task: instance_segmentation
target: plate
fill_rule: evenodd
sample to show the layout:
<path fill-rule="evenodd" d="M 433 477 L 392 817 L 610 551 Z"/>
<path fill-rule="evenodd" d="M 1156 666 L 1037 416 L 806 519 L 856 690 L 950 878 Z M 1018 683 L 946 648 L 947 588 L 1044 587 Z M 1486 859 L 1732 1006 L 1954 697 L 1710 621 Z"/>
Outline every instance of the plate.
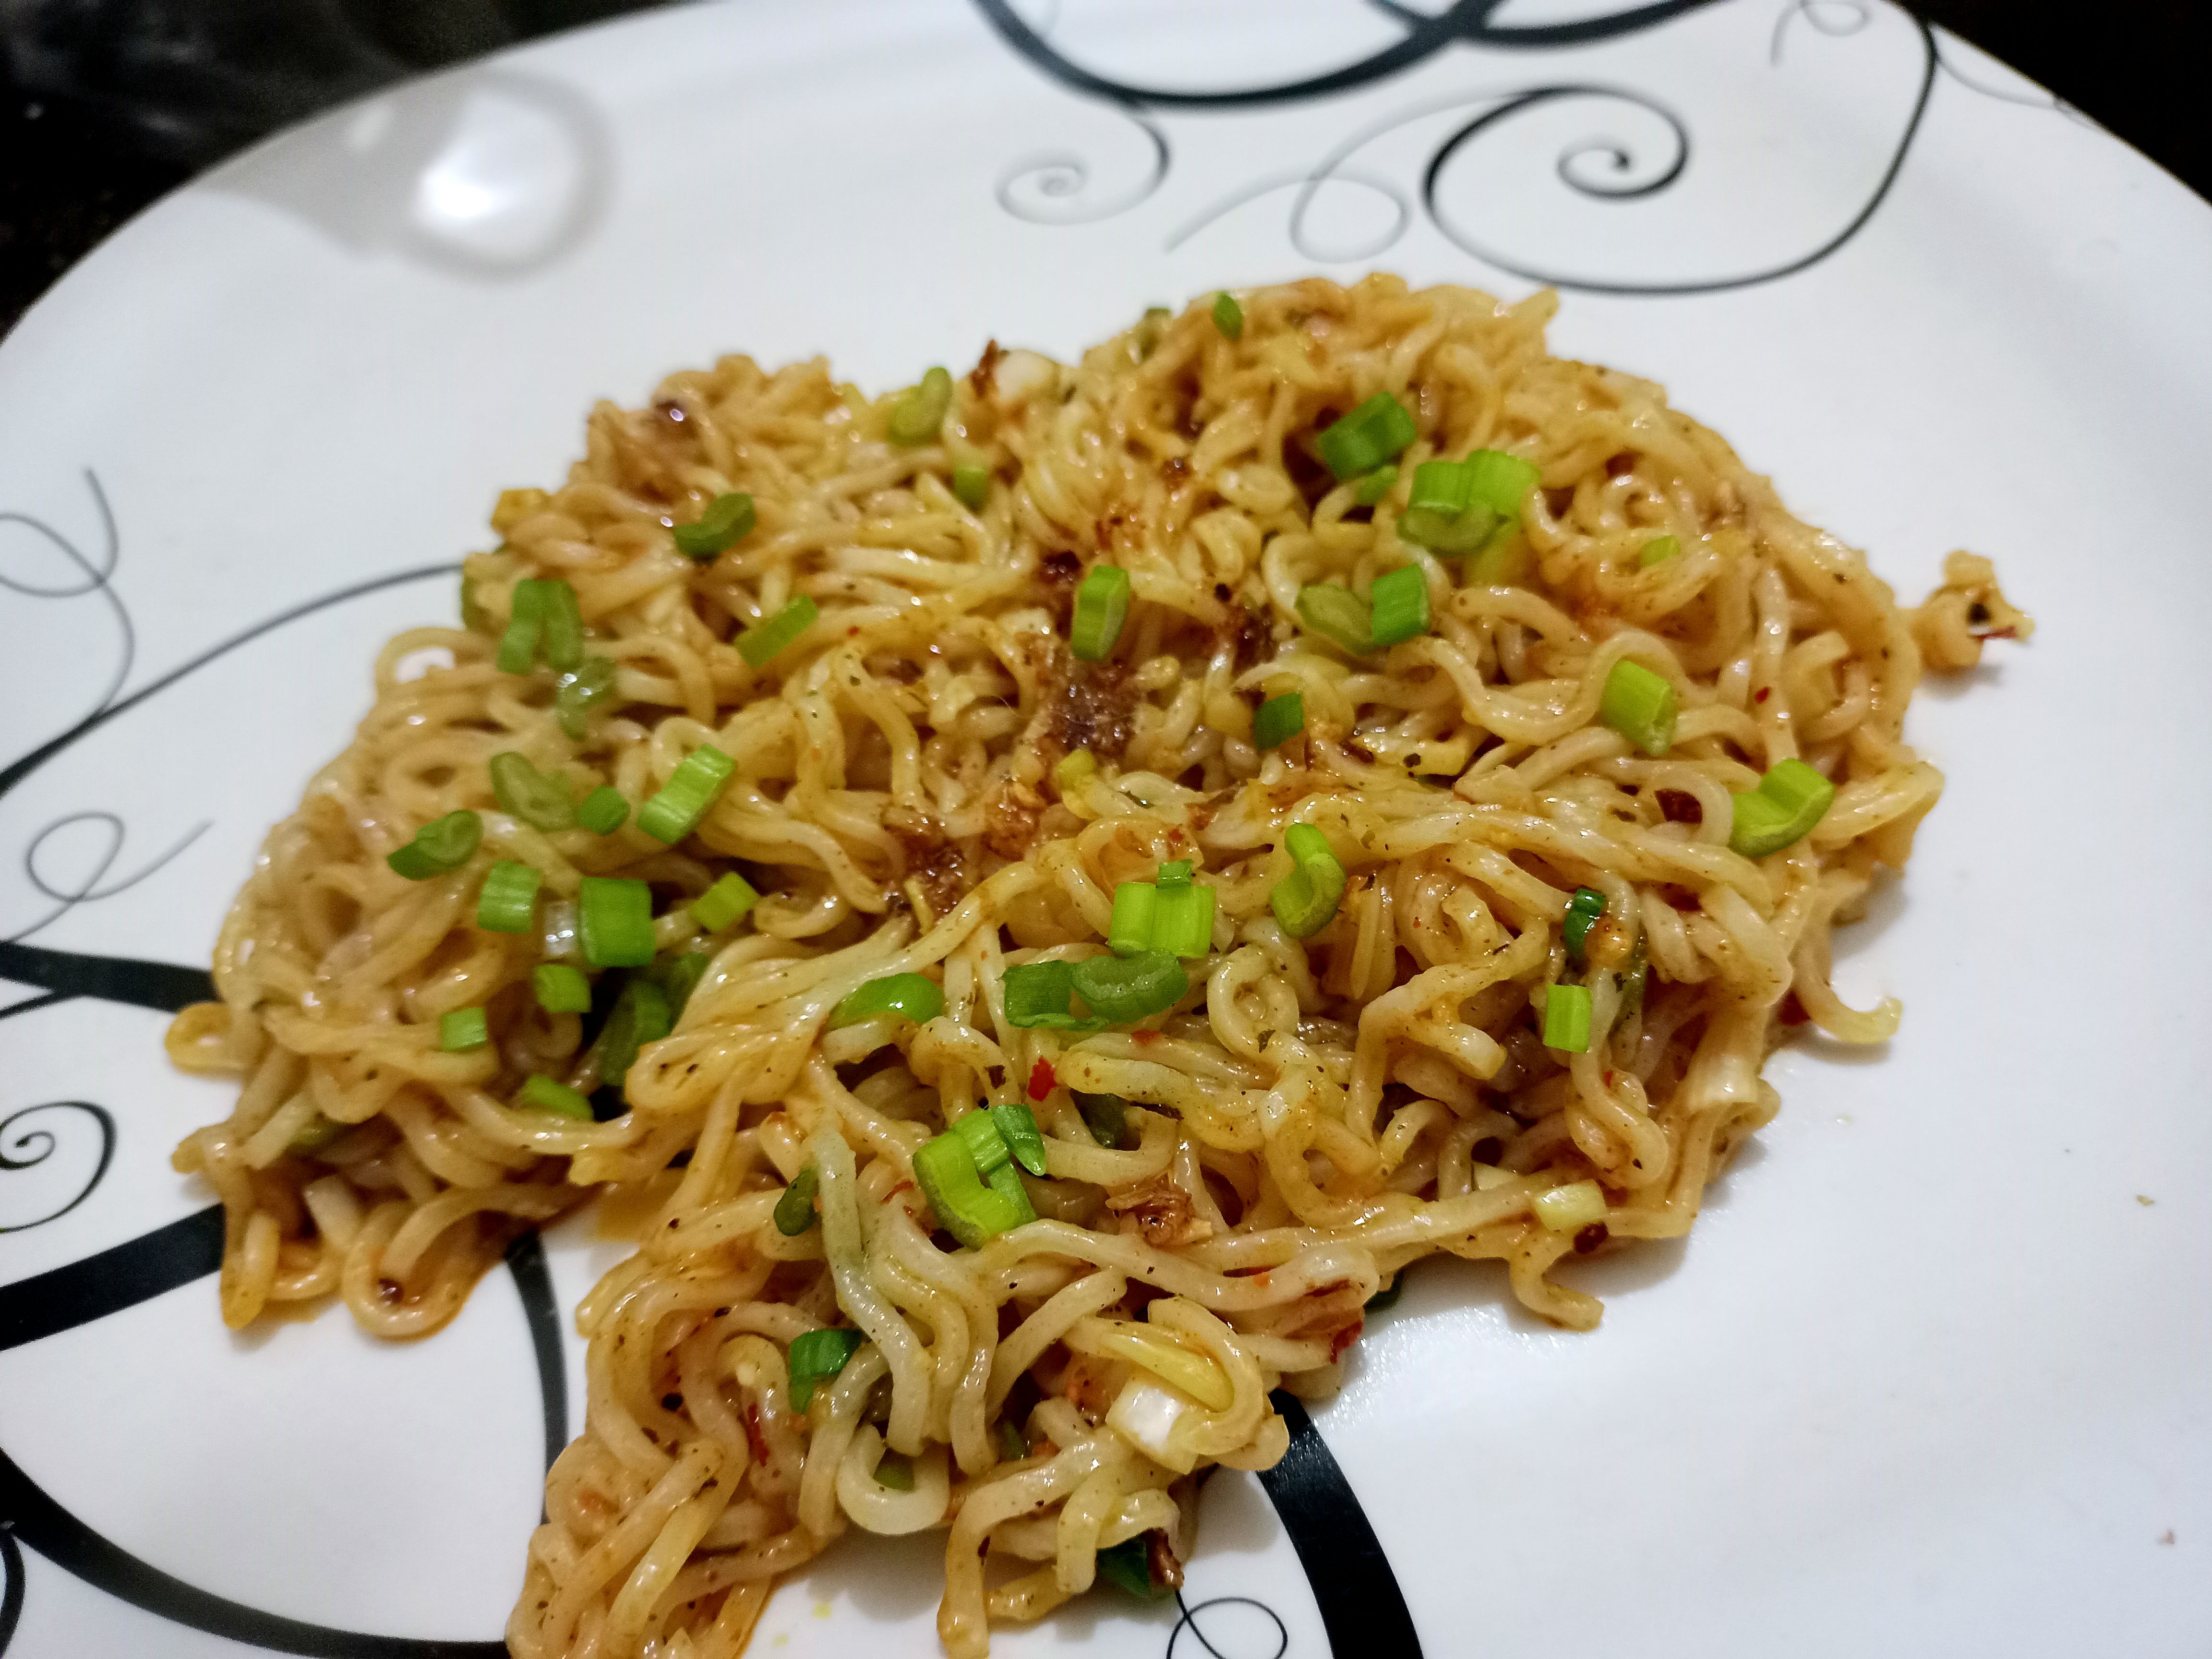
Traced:
<path fill-rule="evenodd" d="M 576 1222 L 520 1251 L 434 1341 L 382 1347 L 336 1316 L 232 1337 L 216 1320 L 209 1195 L 168 1169 L 176 1139 L 227 1107 L 228 1087 L 172 1074 L 159 1047 L 264 833 L 367 707 L 372 650 L 400 625 L 445 617 L 496 488 L 558 478 L 596 397 L 639 402 L 665 372 L 738 349 L 771 362 L 819 352 L 872 387 L 973 359 L 988 337 L 1069 354 L 1156 302 L 1317 270 L 1565 292 L 1554 349 L 1648 374 L 1913 596 L 1956 545 L 1990 553 L 2041 627 L 2031 647 L 1920 699 L 1911 732 L 1950 778 L 1906 878 L 1847 938 L 1846 994 L 1905 999 L 1903 1034 L 1861 1060 L 1801 1041 L 1771 1063 L 1785 1111 L 1715 1191 L 1695 1237 L 1583 1268 L 1610 1310 L 1587 1337 L 1529 1322 L 1486 1267 L 1425 1267 L 1275 1478 L 1216 1477 L 1182 1604 L 1141 1613 L 1099 1595 L 998 1648 L 1258 1659 L 1364 1652 L 1638 1651 L 1643 1657 L 2212 1650 L 2212 1338 L 2202 1273 L 2212 1253 L 2212 1036 L 2193 946 L 2212 924 L 2212 775 L 2195 754 L 2212 580 L 2194 488 L 2212 410 L 2212 212 L 2168 178 L 2004 68 L 1878 0 L 1320 3 L 763 3 L 690 7 L 558 39 L 395 90 L 283 135 L 158 205 L 84 262 L 0 348 L 0 1646 L 14 1659 L 95 1653 L 495 1654 L 550 1450 L 575 1426 L 582 1382 L 567 1310 L 623 1249 Z M 938 1547 L 848 1541 L 775 1596 L 758 1653 L 933 1652 Z"/>

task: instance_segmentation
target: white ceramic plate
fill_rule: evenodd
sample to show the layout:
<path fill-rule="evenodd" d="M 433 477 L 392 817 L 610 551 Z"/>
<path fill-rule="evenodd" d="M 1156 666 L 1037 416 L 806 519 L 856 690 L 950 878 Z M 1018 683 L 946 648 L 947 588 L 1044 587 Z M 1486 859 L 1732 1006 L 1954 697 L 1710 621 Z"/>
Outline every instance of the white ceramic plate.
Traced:
<path fill-rule="evenodd" d="M 1401 1599 L 1427 1654 L 2200 1656 L 2212 1650 L 2212 1185 L 2211 1033 L 2197 947 L 2212 924 L 2203 654 L 2212 587 L 2199 488 L 2212 401 L 2212 210 L 2148 164 L 1990 61 L 1877 0 L 1614 7 L 1601 0 L 1156 3 L 768 2 L 696 7 L 561 39 L 406 88 L 284 136 L 157 206 L 82 264 L 0 348 L 0 970 L 15 990 L 0 1019 L 0 1644 L 12 1659 L 116 1653 L 489 1654 L 514 1592 L 547 1448 L 579 1414 L 581 1375 L 565 1310 L 619 1249 L 572 1225 L 424 1344 L 379 1347 L 338 1316 L 234 1339 L 217 1322 L 206 1194 L 168 1170 L 177 1137 L 228 1107 L 228 1088 L 171 1074 L 158 1042 L 259 841 L 365 708 L 371 652 L 396 627 L 452 614 L 451 562 L 482 540 L 494 490 L 562 477 L 593 398 L 640 401 L 665 371 L 741 349 L 770 362 L 819 351 L 872 387 L 972 360 L 988 337 L 1068 354 L 1155 302 L 1313 271 L 1568 289 L 1555 349 L 1649 374 L 1913 596 L 1955 545 L 1990 552 L 2042 626 L 2032 647 L 1922 699 L 1912 732 L 1951 779 L 1905 882 L 1852 936 L 1845 990 L 1905 999 L 1903 1035 L 1867 1060 L 1800 1043 L 1772 1063 L 1786 1110 L 1716 1191 L 1692 1241 L 1585 1268 L 1610 1310 L 1595 1335 L 1559 1334 L 1517 1314 L 1493 1269 L 1431 1265 L 1370 1336 L 1282 1481 L 1307 1563 L 1251 1477 L 1213 1480 L 1182 1620 L 1097 1595 L 1001 1648 L 1271 1659 L 1381 1650 Z M 850 1540 L 775 1599 L 760 1654 L 933 1653 L 937 1546 Z"/>

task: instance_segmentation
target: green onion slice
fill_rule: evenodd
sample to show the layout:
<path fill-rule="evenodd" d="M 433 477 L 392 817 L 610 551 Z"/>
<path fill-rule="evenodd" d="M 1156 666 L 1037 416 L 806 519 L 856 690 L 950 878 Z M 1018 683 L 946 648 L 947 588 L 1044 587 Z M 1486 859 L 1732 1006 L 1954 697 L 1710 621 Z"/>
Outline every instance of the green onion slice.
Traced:
<path fill-rule="evenodd" d="M 1012 1158 L 1031 1175 L 1042 1178 L 1048 1175 L 1047 1154 L 1043 1139 L 1032 1111 L 1029 1105 L 1018 1102 L 989 1107 L 989 1115 Z"/>
<path fill-rule="evenodd" d="M 1400 475 L 1400 469 L 1394 464 L 1378 467 L 1360 480 L 1354 497 L 1358 505 L 1370 507 L 1377 504 L 1391 491 Z"/>
<path fill-rule="evenodd" d="M 1140 1534 L 1096 1553 L 1097 1576 L 1142 1601 L 1158 1601 L 1170 1593 L 1167 1587 L 1155 1583 L 1151 1574 L 1149 1534 Z"/>
<path fill-rule="evenodd" d="M 1118 884 L 1115 890 L 1108 939 L 1109 948 L 1117 956 L 1129 957 L 1150 949 L 1159 893 L 1154 883 L 1126 882 Z"/>
<path fill-rule="evenodd" d="M 953 384 L 949 371 L 940 366 L 927 370 L 919 385 L 907 391 L 891 409 L 886 427 L 891 442 L 910 447 L 927 443 L 937 437 L 952 401 Z"/>
<path fill-rule="evenodd" d="M 523 1085 L 517 1097 L 521 1105 L 586 1122 L 592 1121 L 594 1117 L 589 1100 L 576 1091 L 542 1074 L 532 1074 Z"/>
<path fill-rule="evenodd" d="M 994 1171 L 988 1182 L 974 1159 L 968 1140 L 956 1131 L 946 1131 L 916 1149 L 912 1159 L 915 1179 L 939 1222 L 963 1245 L 974 1248 L 1012 1228 L 1036 1219 L 1036 1212 L 1011 1163 Z M 990 1127 L 988 1115 L 975 1114 L 985 1125 Z"/>
<path fill-rule="evenodd" d="M 410 880 L 422 880 L 459 868 L 473 856 L 482 841 L 482 819 L 477 812 L 465 809 L 445 815 L 422 826 L 410 842 L 388 854 L 386 862 L 395 872 Z"/>
<path fill-rule="evenodd" d="M 1578 963 L 1582 961 L 1588 935 L 1595 924 L 1602 915 L 1607 902 L 1604 895 L 1593 889 L 1577 888 L 1571 900 L 1562 922 L 1563 940 L 1570 958 Z"/>
<path fill-rule="evenodd" d="M 1638 555 L 1639 568 L 1649 568 L 1677 555 L 1681 550 L 1679 537 L 1668 534 L 1653 538 L 1644 544 Z"/>
<path fill-rule="evenodd" d="M 876 1483 L 885 1489 L 900 1492 L 911 1492 L 915 1486 L 915 1476 L 910 1459 L 898 1454 L 887 1452 L 878 1463 L 873 1477 Z"/>
<path fill-rule="evenodd" d="M 591 983 L 579 969 L 567 963 L 541 963 L 532 969 L 532 987 L 539 1007 L 549 1012 L 586 1012 L 592 1006 Z"/>
<path fill-rule="evenodd" d="M 1459 556 L 1481 550 L 1497 526 L 1498 514 L 1477 497 L 1475 469 L 1471 462 L 1429 461 L 1415 468 L 1407 511 L 1397 525 L 1401 536 L 1443 556 Z"/>
<path fill-rule="evenodd" d="M 986 1109 L 969 1111 L 950 1127 L 948 1133 L 957 1137 L 963 1143 L 980 1176 L 987 1178 L 1010 1162 L 1012 1154 L 1001 1130 Z"/>
<path fill-rule="evenodd" d="M 580 881 L 579 898 L 579 936 L 585 960 L 593 967 L 649 965 L 655 955 L 655 936 L 649 886 L 642 879 L 586 877 Z"/>
<path fill-rule="evenodd" d="M 862 1332 L 848 1328 L 831 1328 L 805 1332 L 793 1340 L 787 1352 L 792 1408 L 803 1413 L 808 1408 L 817 1384 L 838 1376 L 865 1340 Z"/>
<path fill-rule="evenodd" d="M 628 817 L 629 803 L 618 790 L 611 786 L 601 786 L 593 789 L 575 809 L 576 820 L 584 828 L 599 836 L 608 836 L 620 829 Z"/>
<path fill-rule="evenodd" d="M 815 1201 L 819 1182 L 817 1167 L 810 1162 L 792 1180 L 773 1210 L 774 1222 L 779 1232 L 787 1237 L 797 1237 L 812 1228 L 818 1219 Z"/>
<path fill-rule="evenodd" d="M 958 465 L 952 470 L 951 489 L 956 500 L 972 512 L 980 512 L 988 499 L 991 480 L 991 471 L 982 465 Z"/>
<path fill-rule="evenodd" d="M 707 933 L 720 932 L 744 916 L 758 903 L 761 895 L 737 872 L 726 872 L 687 907 L 692 918 Z"/>
<path fill-rule="evenodd" d="M 1073 985 L 1096 1016 L 1115 1024 L 1131 1023 L 1167 1011 L 1188 991 L 1188 977 L 1178 961 L 1169 952 L 1153 948 L 1126 958 L 1109 955 L 1091 957 L 1073 965 Z"/>
<path fill-rule="evenodd" d="M 1376 647 L 1387 647 L 1428 632 L 1431 622 L 1426 576 L 1418 565 L 1405 565 L 1381 574 L 1372 583 L 1370 636 Z"/>
<path fill-rule="evenodd" d="M 485 1046 L 489 1041 L 486 1012 L 481 1006 L 452 1010 L 441 1016 L 440 1024 L 440 1048 L 446 1052 L 468 1051 Z"/>
<path fill-rule="evenodd" d="M 705 951 L 688 951 L 678 954 L 657 965 L 652 975 L 668 1000 L 672 1019 L 679 1016 L 711 963 L 712 957 Z"/>
<path fill-rule="evenodd" d="M 1730 846 L 1746 857 L 1763 857 L 1793 844 L 1812 830 L 1833 803 L 1836 786 L 1815 769 L 1802 760 L 1790 759 L 1779 763 L 1764 775 L 1756 791 L 1735 793 Z"/>
<path fill-rule="evenodd" d="M 574 671 L 562 675 L 556 684 L 554 712 L 563 732 L 573 740 L 582 741 L 586 734 L 588 719 L 594 708 L 610 697 L 614 690 L 616 665 L 609 658 L 591 655 L 583 657 Z"/>
<path fill-rule="evenodd" d="M 1548 988 L 1543 1025 L 1543 1041 L 1547 1048 L 1574 1053 L 1586 1052 L 1589 1045 L 1592 1007 L 1591 994 L 1585 987 L 1559 981 Z"/>
<path fill-rule="evenodd" d="M 1411 415 L 1389 392 L 1378 392 L 1316 435 L 1316 447 L 1323 461 L 1340 481 L 1352 478 L 1395 459 L 1419 434 Z"/>
<path fill-rule="evenodd" d="M 1010 1418 L 1000 1418 L 996 1425 L 999 1456 L 1004 1462 L 1019 1462 L 1030 1456 L 1030 1449 L 1025 1432 Z"/>
<path fill-rule="evenodd" d="M 495 798 L 501 809 L 535 829 L 550 833 L 573 828 L 578 817 L 572 792 L 564 777 L 539 773 L 526 757 L 513 750 L 494 756 L 488 765 Z"/>
<path fill-rule="evenodd" d="M 1255 747 L 1263 750 L 1276 747 L 1304 730 L 1305 720 L 1302 693 L 1294 691 L 1270 698 L 1261 703 L 1254 720 L 1254 741 Z"/>
<path fill-rule="evenodd" d="M 756 506 L 750 494 L 733 492 L 716 495 L 696 521 L 673 527 L 672 535 L 677 550 L 695 561 L 710 561 L 751 532 L 757 523 Z"/>
<path fill-rule="evenodd" d="M 477 915 L 477 926 L 488 931 L 509 933 L 530 933 L 534 923 L 537 896 L 544 877 L 535 866 L 517 860 L 501 860 L 491 866 L 480 890 Z"/>
<path fill-rule="evenodd" d="M 1087 748 L 1079 748 L 1062 757 L 1054 767 L 1053 775 L 1055 785 L 1063 796 L 1080 790 L 1090 782 L 1098 771 L 1096 758 Z"/>
<path fill-rule="evenodd" d="M 1645 937 L 1639 932 L 1626 966 L 1619 976 L 1622 999 L 1621 1006 L 1624 1018 L 1639 1009 L 1645 995 L 1649 970 L 1648 954 Z"/>
<path fill-rule="evenodd" d="M 1061 959 L 1007 966 L 1002 977 L 1006 1023 L 1019 1028 L 1039 1028 L 1089 1031 L 1099 1029 L 1109 1022 L 1101 1018 L 1080 1018 L 1071 1012 L 1074 988 L 1074 965 Z"/>
<path fill-rule="evenodd" d="M 642 1046 L 665 1037 L 672 1028 L 672 1014 L 665 992 L 647 978 L 634 975 L 626 981 L 594 1045 L 599 1057 L 599 1075 L 602 1085 L 620 1087 Z"/>
<path fill-rule="evenodd" d="M 1101 661 L 1111 653 L 1125 623 L 1130 605 L 1131 586 L 1128 573 L 1117 566 L 1095 565 L 1076 587 L 1070 635 L 1071 649 L 1079 660 Z"/>
<path fill-rule="evenodd" d="M 1161 890 L 1152 928 L 1152 948 L 1179 958 L 1194 959 L 1208 955 L 1212 948 L 1212 924 L 1216 896 L 1214 888 L 1196 884 Z"/>
<path fill-rule="evenodd" d="M 1223 337 L 1233 342 L 1240 340 L 1244 329 L 1244 318 L 1241 306 L 1232 295 L 1224 291 L 1217 295 L 1212 307 L 1212 317 L 1217 329 Z"/>
<path fill-rule="evenodd" d="M 1347 881 L 1346 872 L 1322 833 L 1309 823 L 1292 823 L 1285 832 L 1283 845 L 1293 860 L 1293 871 L 1272 890 L 1269 904 L 1279 924 L 1293 937 L 1304 939 L 1321 931 L 1334 918 Z"/>
<path fill-rule="evenodd" d="M 1599 714 L 1601 722 L 1626 737 L 1650 757 L 1664 756 L 1671 745 L 1678 713 L 1676 693 L 1670 681 L 1650 669 L 1625 659 L 1613 666 L 1602 691 Z"/>
<path fill-rule="evenodd" d="M 1156 873 L 1156 884 L 1163 890 L 1191 886 L 1194 866 L 1193 860 L 1164 861 L 1158 865 Z"/>
<path fill-rule="evenodd" d="M 1355 655 L 1366 655 L 1375 649 L 1370 607 L 1347 587 L 1336 584 L 1309 584 L 1301 588 L 1296 603 L 1299 617 L 1309 629 Z"/>
<path fill-rule="evenodd" d="M 546 663 L 558 672 L 566 673 L 576 670 L 583 660 L 585 632 L 575 588 L 566 580 L 555 579 L 541 581 L 542 646 Z"/>
<path fill-rule="evenodd" d="M 1502 451 L 1485 449 L 1474 452 L 1464 465 L 1469 469 L 1473 500 L 1510 522 L 1517 522 L 1529 491 L 1537 486 L 1540 477 L 1540 469 L 1527 460 Z"/>
<path fill-rule="evenodd" d="M 814 624 L 820 612 L 813 599 L 802 595 L 793 599 L 774 616 L 738 635 L 736 647 L 747 664 L 757 671 L 793 643 Z"/>
<path fill-rule="evenodd" d="M 1090 1093 L 1071 1091 L 1072 1096 L 1092 1138 L 1101 1146 L 1110 1150 L 1122 1150 L 1133 1144 L 1127 1120 L 1128 1103 L 1121 1097 L 1109 1093 Z"/>
<path fill-rule="evenodd" d="M 736 766 L 730 756 L 708 744 L 692 750 L 674 771 L 668 782 L 640 808 L 636 827 L 665 843 L 673 845 L 692 832 L 725 788 Z"/>
<path fill-rule="evenodd" d="M 919 1025 L 937 1018 L 945 1009 L 942 988 L 920 973 L 902 973 L 874 979 L 862 984 L 836 1004 L 829 1023 L 833 1030 L 885 1013 L 896 1013 Z"/>
<path fill-rule="evenodd" d="M 543 585 L 532 579 L 516 581 L 512 592 L 510 619 L 497 651 L 495 665 L 501 672 L 525 675 L 532 671 L 537 658 L 543 626 Z"/>

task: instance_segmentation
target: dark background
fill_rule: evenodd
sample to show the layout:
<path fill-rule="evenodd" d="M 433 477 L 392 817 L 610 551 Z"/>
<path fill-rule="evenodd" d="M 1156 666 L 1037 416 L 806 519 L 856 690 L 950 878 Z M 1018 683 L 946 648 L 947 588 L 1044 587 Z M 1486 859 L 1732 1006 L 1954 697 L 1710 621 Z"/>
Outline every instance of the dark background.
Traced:
<path fill-rule="evenodd" d="M 206 166 L 277 127 L 402 76 L 546 33 L 663 3 L 659 0 L 0 0 L 0 334 L 73 263 L 132 214 Z M 2201 0 L 1923 0 L 1916 9 L 2029 75 L 2203 193 L 2212 194 L 2212 124 L 2202 74 L 2212 58 L 2212 9 Z"/>

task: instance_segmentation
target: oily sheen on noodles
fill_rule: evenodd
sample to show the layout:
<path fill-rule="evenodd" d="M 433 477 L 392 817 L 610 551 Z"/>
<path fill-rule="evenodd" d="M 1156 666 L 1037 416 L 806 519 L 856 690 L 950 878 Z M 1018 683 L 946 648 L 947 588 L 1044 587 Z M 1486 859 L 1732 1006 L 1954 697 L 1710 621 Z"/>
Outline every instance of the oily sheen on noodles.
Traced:
<path fill-rule="evenodd" d="M 872 404 L 815 362 L 769 373 L 741 356 L 669 380 L 644 410 L 599 406 L 565 487 L 501 497 L 499 550 L 467 562 L 466 627 L 404 634 L 378 659 L 376 708 L 270 841 L 217 947 L 218 1003 L 186 1010 L 169 1036 L 179 1064 L 245 1077 L 237 1110 L 179 1149 L 225 1200 L 224 1317 L 337 1294 L 369 1330 L 402 1337 L 441 1325 L 511 1237 L 604 1188 L 642 1242 L 586 1298 L 587 1426 L 555 1467 L 508 1639 L 518 1656 L 737 1654 L 777 1579 L 848 1532 L 946 1531 L 943 1641 L 961 1659 L 986 1653 L 991 1621 L 1034 1619 L 1105 1577 L 1141 1595 L 1178 1582 L 1200 1472 L 1272 1465 L 1287 1445 L 1271 1391 L 1327 1392 L 1372 1299 L 1429 1254 L 1499 1260 L 1526 1306 L 1577 1330 L 1601 1310 L 1552 1273 L 1565 1256 L 1685 1233 L 1717 1169 L 1778 1106 L 1762 1061 L 1796 1021 L 1857 1044 L 1887 1037 L 1899 1010 L 1850 1008 L 1828 984 L 1830 929 L 1858 914 L 1880 866 L 1901 867 L 1942 780 L 1901 738 L 1923 661 L 1955 668 L 2031 627 L 1969 555 L 1917 612 L 1644 380 L 1547 355 L 1547 294 L 1515 304 L 1376 276 L 1347 289 L 1314 280 L 1153 314 L 1067 367 L 1011 352 Z"/>

